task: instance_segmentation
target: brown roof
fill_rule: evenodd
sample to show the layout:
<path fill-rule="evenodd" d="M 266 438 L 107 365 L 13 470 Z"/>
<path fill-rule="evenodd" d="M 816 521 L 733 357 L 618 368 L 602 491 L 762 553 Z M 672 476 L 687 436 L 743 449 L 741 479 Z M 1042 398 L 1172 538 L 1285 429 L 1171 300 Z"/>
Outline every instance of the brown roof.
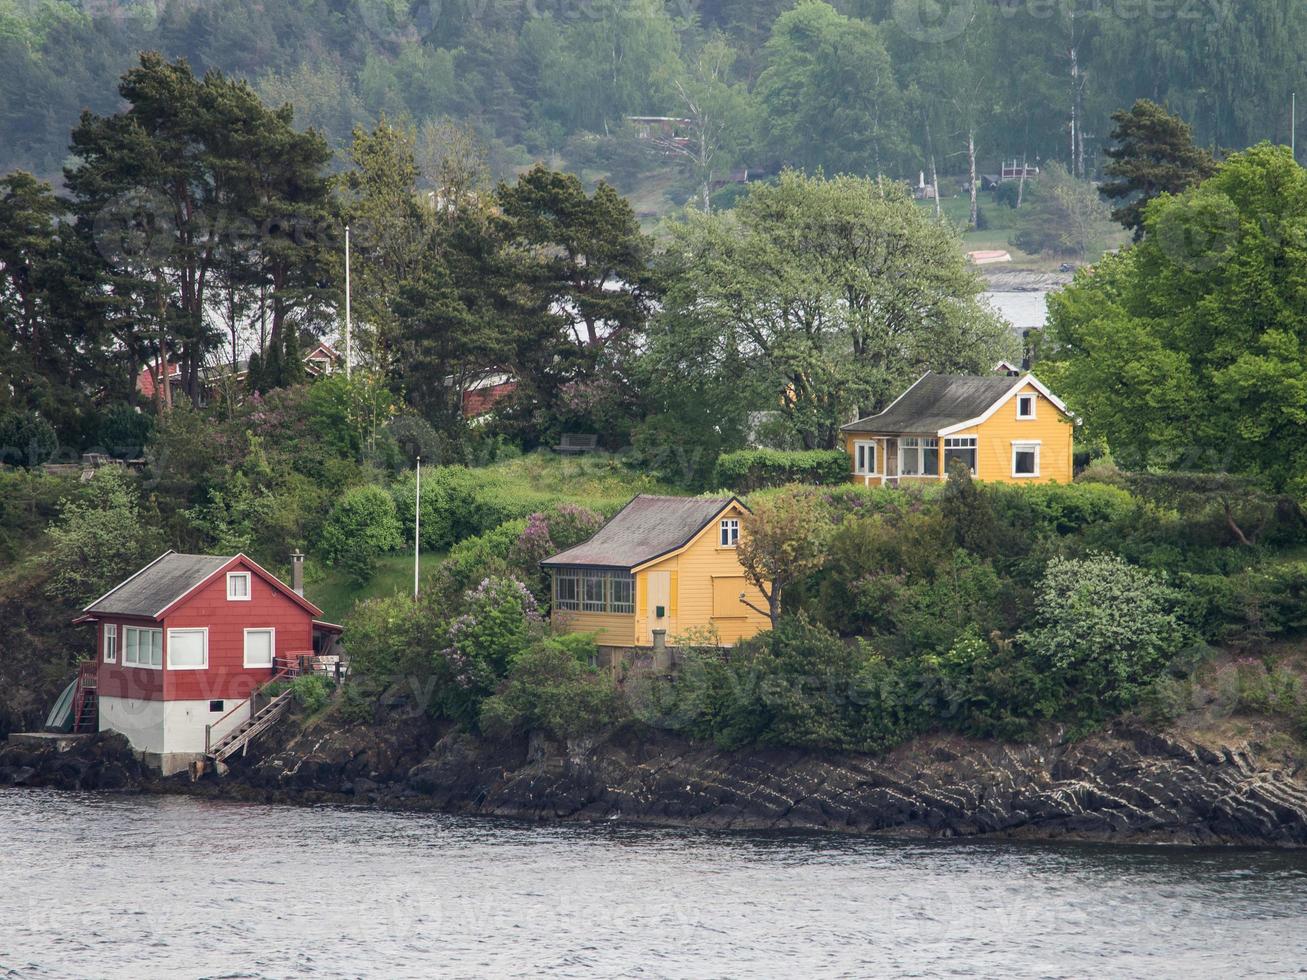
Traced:
<path fill-rule="evenodd" d="M 939 375 L 929 371 L 882 413 L 842 426 L 844 432 L 934 434 L 945 428 L 977 418 L 1026 379 L 1007 376 Z"/>
<path fill-rule="evenodd" d="M 685 546 L 732 502 L 739 502 L 735 497 L 698 498 L 640 495 L 632 500 L 588 541 L 548 558 L 541 564 L 546 567 L 579 566 L 631 569 Z"/>

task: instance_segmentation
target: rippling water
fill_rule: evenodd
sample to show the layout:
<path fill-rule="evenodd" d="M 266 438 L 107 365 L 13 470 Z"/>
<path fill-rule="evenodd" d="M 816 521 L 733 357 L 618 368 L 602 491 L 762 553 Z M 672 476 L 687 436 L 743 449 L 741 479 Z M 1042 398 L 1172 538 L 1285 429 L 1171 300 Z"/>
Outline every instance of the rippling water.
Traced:
<path fill-rule="evenodd" d="M 616 827 L 536 826 L 428 815 L 218 803 L 182 798 L 125 798 L 0 789 L 0 977 L 563 976 L 757 976 L 1182 977 L 1283 976 L 1303 972 L 1307 947 L 1307 855 L 1248 851 L 1205 851 L 955 842 L 922 844 L 812 835 L 715 834 Z"/>
<path fill-rule="evenodd" d="M 1036 291 L 986 292 L 982 295 L 993 309 L 1010 322 L 1018 330 L 1044 327 L 1047 319 L 1047 290 L 1034 290 Z"/>

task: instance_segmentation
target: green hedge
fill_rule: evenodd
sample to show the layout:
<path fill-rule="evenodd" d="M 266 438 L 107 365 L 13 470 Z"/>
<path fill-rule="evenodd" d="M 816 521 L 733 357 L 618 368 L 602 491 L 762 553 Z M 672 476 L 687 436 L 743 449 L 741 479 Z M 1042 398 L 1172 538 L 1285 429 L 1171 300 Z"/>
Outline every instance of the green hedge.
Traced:
<path fill-rule="evenodd" d="M 842 450 L 784 451 L 765 449 L 751 449 L 726 454 L 718 458 L 714 473 L 714 484 L 742 493 L 794 483 L 833 485 L 848 482 L 850 473 L 850 458 Z"/>

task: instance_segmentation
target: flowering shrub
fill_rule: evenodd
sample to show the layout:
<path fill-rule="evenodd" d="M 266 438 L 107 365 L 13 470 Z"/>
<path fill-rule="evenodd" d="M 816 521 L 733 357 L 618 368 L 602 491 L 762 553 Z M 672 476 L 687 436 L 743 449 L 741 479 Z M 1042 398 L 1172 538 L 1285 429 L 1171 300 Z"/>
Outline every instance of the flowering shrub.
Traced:
<path fill-rule="evenodd" d="M 530 515 L 510 557 L 514 564 L 529 574 L 535 571 L 540 562 L 554 554 L 587 540 L 604 524 L 603 517 L 590 509 L 565 502 L 547 512 L 538 512 Z"/>
<path fill-rule="evenodd" d="M 535 598 L 523 583 L 512 577 L 490 577 L 464 595 L 464 611 L 450 622 L 447 628 L 448 645 L 437 653 L 437 670 L 445 681 L 439 707 L 447 716 L 469 723 L 475 720 L 482 700 L 491 694 L 514 660 L 530 645 L 543 623 Z"/>

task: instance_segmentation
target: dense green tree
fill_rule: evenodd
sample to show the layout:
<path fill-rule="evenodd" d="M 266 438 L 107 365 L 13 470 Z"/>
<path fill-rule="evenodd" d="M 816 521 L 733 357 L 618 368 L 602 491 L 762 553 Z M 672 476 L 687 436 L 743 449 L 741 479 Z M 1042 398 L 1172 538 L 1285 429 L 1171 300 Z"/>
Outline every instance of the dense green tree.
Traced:
<path fill-rule="evenodd" d="M 984 371 L 1014 346 L 1008 329 L 978 301 L 980 282 L 966 266 L 954 232 L 929 218 L 897 185 L 850 177 L 825 180 L 787 171 L 776 186 L 756 184 L 731 213 L 690 215 L 670 229 L 671 241 L 662 262 L 668 294 L 652 339 L 650 359 L 674 377 L 687 371 L 720 387 L 729 406 L 742 395 L 753 400 L 753 410 L 778 410 L 807 448 L 833 448 L 842 423 L 878 410 L 925 370 Z"/>
<path fill-rule="evenodd" d="M 588 423 L 612 435 L 628 432 L 635 408 L 630 374 L 657 293 L 650 272 L 653 241 L 642 232 L 629 202 L 605 183 L 588 195 L 577 177 L 536 166 L 512 184 L 500 184 L 496 196 L 503 218 L 503 233 L 509 246 L 523 256 L 521 287 L 540 314 L 521 321 L 513 356 L 523 395 L 534 400 L 537 422 L 547 429 L 565 419 Z"/>
<path fill-rule="evenodd" d="M 1146 208 L 1144 241 L 1107 260 L 1050 300 L 1051 362 L 1041 370 L 1084 418 L 1086 433 L 1106 438 L 1115 457 L 1125 466 L 1177 467 L 1248 475 L 1274 490 L 1307 493 L 1307 453 L 1299 447 L 1297 433 L 1307 414 L 1307 397 L 1299 380 L 1307 371 L 1307 300 L 1300 272 L 1307 260 L 1301 230 L 1307 220 L 1307 176 L 1286 149 L 1263 145 L 1229 158 L 1208 181 L 1178 197 L 1161 197 Z"/>
<path fill-rule="evenodd" d="M 1105 175 L 1112 179 L 1101 186 L 1101 193 L 1110 200 L 1119 203 L 1112 213 L 1112 218 L 1133 231 L 1136 242 L 1144 236 L 1144 213 L 1149 202 L 1161 194 L 1180 194 L 1214 174 L 1216 163 L 1210 152 L 1194 145 L 1191 127 L 1181 119 L 1150 100 L 1141 99 L 1129 110 L 1119 110 L 1112 117 L 1116 127 L 1110 136 L 1116 145 L 1106 148 L 1104 152 L 1111 162 L 1104 168 Z"/>
<path fill-rule="evenodd" d="M 777 19 L 765 49 L 766 66 L 756 83 L 761 125 L 761 138 L 769 153 L 794 167 L 838 173 L 881 174 L 891 165 L 901 145 L 901 96 L 881 34 L 874 25 L 843 16 L 823 0 L 804 0 Z"/>
<path fill-rule="evenodd" d="M 1025 251 L 1034 254 L 1046 253 L 1083 259 L 1102 249 L 1112 233 L 1109 210 L 1092 184 L 1074 177 L 1058 162 L 1047 166 L 1038 178 L 1027 186 L 1024 205 L 1020 210 L 1013 244 Z"/>

